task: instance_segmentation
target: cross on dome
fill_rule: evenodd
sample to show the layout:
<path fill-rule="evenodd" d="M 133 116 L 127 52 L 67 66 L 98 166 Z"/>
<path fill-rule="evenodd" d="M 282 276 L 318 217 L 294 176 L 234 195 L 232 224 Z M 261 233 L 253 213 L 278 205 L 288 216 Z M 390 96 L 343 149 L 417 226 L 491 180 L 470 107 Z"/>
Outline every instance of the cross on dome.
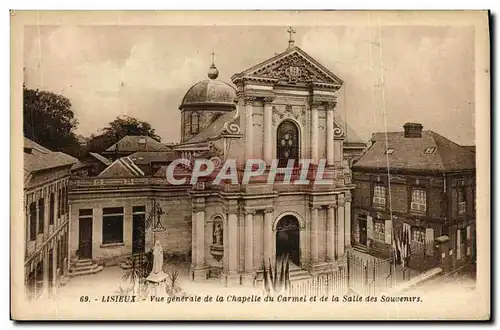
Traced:
<path fill-rule="evenodd" d="M 211 54 L 212 58 L 212 63 L 209 69 L 208 74 L 207 74 L 209 78 L 213 80 L 217 78 L 219 74 L 219 73 L 216 67 L 214 62 L 215 58 L 215 55 L 217 55 L 213 50 Z"/>

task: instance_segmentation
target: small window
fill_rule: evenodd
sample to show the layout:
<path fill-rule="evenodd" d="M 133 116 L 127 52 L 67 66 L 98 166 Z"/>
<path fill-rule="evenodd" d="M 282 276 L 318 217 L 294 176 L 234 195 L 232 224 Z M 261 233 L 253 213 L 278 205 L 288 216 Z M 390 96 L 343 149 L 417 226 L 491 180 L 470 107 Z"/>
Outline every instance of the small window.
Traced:
<path fill-rule="evenodd" d="M 124 221 L 123 209 L 121 206 L 116 208 L 104 208 L 103 211 L 102 237 L 102 244 L 119 243 L 123 243 L 123 219 Z"/>
<path fill-rule="evenodd" d="M 385 241 L 385 222 L 383 221 L 374 221 L 374 227 L 373 238 L 376 240 L 381 241 Z"/>
<path fill-rule="evenodd" d="M 458 192 L 458 210 L 459 214 L 462 214 L 466 213 L 466 192 L 464 187 L 461 187 Z"/>
<path fill-rule="evenodd" d="M 54 225 L 55 213 L 55 195 L 56 194 L 52 193 L 50 195 L 50 204 L 49 221 L 49 225 Z"/>
<path fill-rule="evenodd" d="M 145 206 L 134 206 L 132 211 L 134 212 L 132 213 L 145 213 Z"/>
<path fill-rule="evenodd" d="M 381 185 L 376 185 L 374 188 L 373 200 L 373 204 L 385 207 L 386 203 L 386 193 L 385 186 Z"/>
<path fill-rule="evenodd" d="M 421 188 L 414 188 L 412 192 L 411 209 L 412 211 L 425 212 L 426 212 L 426 190 Z"/>
<path fill-rule="evenodd" d="M 418 227 L 414 227 L 413 229 L 412 227 L 412 241 L 420 243 L 425 243 L 425 230 L 422 228 Z"/>
<path fill-rule="evenodd" d="M 123 207 L 115 207 L 111 208 L 104 208 L 103 211 L 103 215 L 124 214 L 123 213 Z"/>
<path fill-rule="evenodd" d="M 92 217 L 93 213 L 93 209 L 80 209 L 79 212 L 79 217 L 85 217 L 89 216 Z"/>
<path fill-rule="evenodd" d="M 199 114 L 195 112 L 191 114 L 191 134 L 198 134 L 199 130 Z"/>
<path fill-rule="evenodd" d="M 29 207 L 30 217 L 29 215 L 30 226 L 29 235 L 30 241 L 32 241 L 36 240 L 37 230 L 37 207 L 36 202 L 32 202 Z"/>
<path fill-rule="evenodd" d="M 390 155 L 391 153 L 392 155 L 395 150 L 396 149 L 390 148 L 386 150 L 385 154 L 389 154 Z"/>
<path fill-rule="evenodd" d="M 431 148 L 426 148 L 424 152 L 426 154 L 431 154 L 435 152 L 436 148 L 434 147 L 429 147 Z"/>
<path fill-rule="evenodd" d="M 39 209 L 38 217 L 38 234 L 42 234 L 44 233 L 44 229 L 45 203 L 44 198 L 42 198 L 38 200 L 38 211 Z"/>

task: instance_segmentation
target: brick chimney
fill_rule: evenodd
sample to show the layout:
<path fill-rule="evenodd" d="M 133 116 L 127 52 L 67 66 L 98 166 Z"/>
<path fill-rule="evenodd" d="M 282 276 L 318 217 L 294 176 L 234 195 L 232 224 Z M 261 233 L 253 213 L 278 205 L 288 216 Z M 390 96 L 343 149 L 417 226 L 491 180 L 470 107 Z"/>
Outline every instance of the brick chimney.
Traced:
<path fill-rule="evenodd" d="M 407 138 L 421 138 L 422 136 L 422 132 L 423 126 L 419 123 L 405 123 L 403 126 L 405 133 L 404 131 L 404 136 Z"/>

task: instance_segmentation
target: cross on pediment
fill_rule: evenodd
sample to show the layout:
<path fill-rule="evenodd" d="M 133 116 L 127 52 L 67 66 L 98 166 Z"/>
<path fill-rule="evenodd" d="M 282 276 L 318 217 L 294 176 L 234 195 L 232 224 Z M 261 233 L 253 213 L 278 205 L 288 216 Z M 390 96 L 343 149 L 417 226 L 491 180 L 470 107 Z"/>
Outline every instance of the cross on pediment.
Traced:
<path fill-rule="evenodd" d="M 296 32 L 294 28 L 290 27 L 287 30 L 287 31 L 289 34 L 289 48 L 293 47 L 294 45 L 293 34 L 297 33 Z"/>

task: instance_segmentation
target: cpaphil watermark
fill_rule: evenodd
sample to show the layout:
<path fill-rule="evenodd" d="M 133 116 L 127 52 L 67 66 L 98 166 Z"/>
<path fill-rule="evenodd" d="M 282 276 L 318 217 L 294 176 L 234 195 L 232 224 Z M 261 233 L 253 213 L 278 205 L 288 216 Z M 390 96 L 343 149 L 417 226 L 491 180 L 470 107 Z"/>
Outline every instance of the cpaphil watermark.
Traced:
<path fill-rule="evenodd" d="M 261 159 L 249 159 L 242 165 L 238 166 L 236 159 L 229 159 L 223 162 L 217 157 L 209 159 L 196 159 L 193 161 L 183 158 L 177 159 L 171 162 L 167 167 L 166 174 L 167 182 L 171 185 L 181 185 L 188 184 L 195 185 L 198 181 L 209 182 L 216 185 L 228 183 L 245 185 L 254 182 L 258 182 L 270 184 L 277 182 L 287 184 L 301 185 L 316 184 L 334 184 L 334 171 L 328 169 L 326 163 L 326 159 L 320 159 L 316 165 L 311 159 L 301 159 L 297 161 L 293 159 L 288 160 L 286 166 L 283 166 L 278 159 L 272 160 L 271 164 L 267 166 L 265 161 Z"/>

